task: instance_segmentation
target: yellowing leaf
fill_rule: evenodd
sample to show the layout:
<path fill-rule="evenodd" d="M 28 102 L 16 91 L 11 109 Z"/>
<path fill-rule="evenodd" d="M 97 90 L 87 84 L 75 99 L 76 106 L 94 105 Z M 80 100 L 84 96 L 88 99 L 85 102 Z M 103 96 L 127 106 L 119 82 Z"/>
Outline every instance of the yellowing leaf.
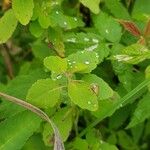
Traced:
<path fill-rule="evenodd" d="M 17 24 L 17 19 L 16 19 L 12 10 L 13 9 L 11 9 L 7 11 L 1 19 L 0 17 L 0 44 L 3 43 L 5 43 L 11 36 L 16 28 Z"/>
<path fill-rule="evenodd" d="M 13 0 L 12 3 L 12 7 L 14 11 L 16 17 L 21 24 L 26 25 L 28 24 L 33 14 L 33 10 L 34 6 L 33 0 Z"/>

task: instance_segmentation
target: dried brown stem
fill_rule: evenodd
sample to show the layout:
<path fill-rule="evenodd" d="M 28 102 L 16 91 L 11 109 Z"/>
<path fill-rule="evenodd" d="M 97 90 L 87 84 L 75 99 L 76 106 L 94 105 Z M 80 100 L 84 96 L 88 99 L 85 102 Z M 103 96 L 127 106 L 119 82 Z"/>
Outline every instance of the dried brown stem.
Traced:
<path fill-rule="evenodd" d="M 47 114 L 38 108 L 31 104 L 15 97 L 8 95 L 4 93 L 0 92 L 0 97 L 3 97 L 4 99 L 14 103 L 23 107 L 33 112 L 46 121 L 52 126 L 55 136 L 54 150 L 65 150 L 63 143 L 61 139 L 60 134 L 58 129 L 54 123 L 48 116 Z"/>
<path fill-rule="evenodd" d="M 9 78 L 12 79 L 13 79 L 14 76 L 12 63 L 11 60 L 8 50 L 8 47 L 4 44 L 0 46 L 1 50 L 1 53 L 4 59 L 5 64 L 8 74 Z"/>

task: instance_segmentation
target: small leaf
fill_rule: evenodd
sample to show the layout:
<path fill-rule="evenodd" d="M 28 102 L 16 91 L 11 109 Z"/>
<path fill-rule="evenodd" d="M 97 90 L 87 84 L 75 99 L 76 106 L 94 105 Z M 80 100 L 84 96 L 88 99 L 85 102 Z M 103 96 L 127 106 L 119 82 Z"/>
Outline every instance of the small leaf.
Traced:
<path fill-rule="evenodd" d="M 105 4 L 106 6 L 110 11 L 116 18 L 127 19 L 131 18 L 130 17 L 130 16 L 127 10 L 123 5 L 121 2 L 122 1 L 116 0 L 105 0 Z"/>
<path fill-rule="evenodd" d="M 95 1 L 87 0 L 80 0 L 81 3 L 85 6 L 89 8 L 93 13 L 98 14 L 100 10 L 99 7 L 100 0 L 93 0 Z"/>
<path fill-rule="evenodd" d="M 123 20 L 119 20 L 120 24 L 122 24 L 125 29 L 135 36 L 139 37 L 140 35 L 141 37 L 141 33 L 140 29 L 135 25 L 137 24 L 132 23 L 134 22 Z"/>
<path fill-rule="evenodd" d="M 33 10 L 34 6 L 33 0 L 13 0 L 12 3 L 12 7 L 14 11 L 16 17 L 21 24 L 26 25 L 28 24 L 33 14 Z"/>
<path fill-rule="evenodd" d="M 79 51 L 76 53 L 74 53 L 68 56 L 68 68 L 70 72 L 76 72 L 85 73 L 89 73 L 94 69 L 95 69 L 98 63 L 99 63 L 98 54 L 96 52 L 92 51 Z"/>
<path fill-rule="evenodd" d="M 27 111 L 26 111 L 19 113 L 12 117 L 8 119 L 7 119 L 0 124 L 0 149 L 3 150 L 8 150 L 12 149 L 15 150 L 21 149 L 30 136 L 39 128 L 41 121 L 41 119 L 31 112 Z"/>
<path fill-rule="evenodd" d="M 29 29 L 32 34 L 33 35 L 38 38 L 39 37 L 41 36 L 44 30 L 42 29 L 38 22 L 39 21 L 34 21 L 30 23 L 30 25 Z"/>
<path fill-rule="evenodd" d="M 27 96 L 27 101 L 36 106 L 42 108 L 49 108 L 55 106 L 58 101 L 60 96 L 61 88 L 60 88 L 58 83 L 57 82 L 50 79 L 43 79 L 39 80 L 33 84 L 31 88 L 29 90 Z"/>
<path fill-rule="evenodd" d="M 94 25 L 101 35 L 108 40 L 112 42 L 118 42 L 120 39 L 122 34 L 121 32 L 121 28 L 118 22 L 114 20 L 111 16 L 109 16 L 105 13 L 101 12 L 100 14 L 96 15 L 93 16 L 93 19 Z"/>
<path fill-rule="evenodd" d="M 141 62 L 146 59 L 150 59 L 150 52 L 144 45 L 138 44 L 133 44 L 129 46 L 128 46 L 122 50 L 122 53 L 117 55 L 112 56 L 111 58 L 119 61 L 120 63 L 121 61 L 124 62 L 132 64 L 139 64 L 137 63 Z"/>
<path fill-rule="evenodd" d="M 91 111 L 94 111 L 98 109 L 98 105 L 97 96 L 92 90 L 90 84 L 87 83 L 82 81 L 81 82 L 79 81 L 71 81 L 68 85 L 68 94 L 72 102 L 74 103 L 83 109 L 87 109 Z"/>
<path fill-rule="evenodd" d="M 17 24 L 17 19 L 16 19 L 12 10 L 13 9 L 11 9 L 7 11 L 1 19 L 0 17 L 0 44 L 3 43 L 4 43 L 11 37 L 13 33 L 16 28 Z"/>
<path fill-rule="evenodd" d="M 150 117 L 150 107 L 149 103 L 150 99 L 150 93 L 149 93 L 144 96 L 143 97 L 139 102 L 136 109 L 135 110 L 135 111 L 131 119 L 131 121 L 127 127 L 128 128 L 134 127 L 136 125 L 142 122 L 146 119 Z"/>
<path fill-rule="evenodd" d="M 69 110 L 68 108 L 62 108 L 62 109 L 55 113 L 53 117 L 52 118 L 53 121 L 56 125 L 57 126 L 63 141 L 66 141 L 68 137 L 70 134 L 70 132 L 72 128 L 72 115 L 71 113 L 66 116 L 66 118 L 64 118 L 64 117 Z M 45 145 L 49 145 L 49 146 L 53 144 L 53 140 L 52 139 L 52 143 L 50 143 L 51 141 L 49 140 L 50 138 L 53 139 L 53 131 L 49 124 L 47 122 L 44 126 L 43 137 L 43 139 L 45 143 Z"/>
<path fill-rule="evenodd" d="M 45 68 L 46 66 L 49 70 L 59 74 L 60 73 L 64 73 L 67 69 L 67 60 L 65 58 L 61 58 L 57 56 L 49 56 L 50 57 L 46 57 L 44 60 L 44 62 Z"/>
<path fill-rule="evenodd" d="M 43 42 L 39 40 L 35 41 L 31 46 L 32 46 L 32 50 L 34 57 L 40 59 L 42 62 L 44 58 L 53 54 L 55 53 L 51 53 L 54 51 L 50 51 L 52 50 Z"/>

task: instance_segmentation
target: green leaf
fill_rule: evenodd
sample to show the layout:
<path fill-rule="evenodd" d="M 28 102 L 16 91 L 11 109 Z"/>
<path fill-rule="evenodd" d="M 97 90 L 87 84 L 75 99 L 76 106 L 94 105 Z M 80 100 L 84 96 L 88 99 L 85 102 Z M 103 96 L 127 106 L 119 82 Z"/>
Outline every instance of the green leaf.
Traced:
<path fill-rule="evenodd" d="M 147 67 L 145 71 L 145 75 L 146 79 L 150 79 L 150 65 L 148 66 Z M 148 89 L 150 92 L 150 85 L 148 85 Z"/>
<path fill-rule="evenodd" d="M 47 150 L 49 149 L 45 147 L 47 146 L 45 146 L 41 136 L 38 134 L 36 135 L 34 135 L 31 137 L 29 139 L 26 143 L 22 149 L 23 150 L 36 150 L 34 149 L 39 150 Z"/>
<path fill-rule="evenodd" d="M 137 63 L 144 61 L 142 60 L 149 59 L 150 57 L 150 52 L 144 45 L 138 44 L 133 44 L 129 46 L 128 46 L 122 50 L 121 54 L 116 55 L 112 56 L 112 59 L 118 60 L 120 62 L 124 62 L 132 64 L 139 64 Z"/>
<path fill-rule="evenodd" d="M 118 22 L 114 20 L 111 16 L 109 16 L 106 14 L 102 12 L 101 13 L 97 15 L 93 15 L 93 20 L 95 28 L 96 28 L 103 37 L 112 42 L 119 42 L 122 34 L 121 31 L 121 27 Z"/>
<path fill-rule="evenodd" d="M 39 80 L 33 84 L 31 88 L 29 90 L 26 98 L 28 102 L 38 107 L 43 108 L 49 108 L 55 106 L 58 101 L 60 96 L 61 88 L 57 82 L 50 79 L 43 79 Z"/>
<path fill-rule="evenodd" d="M 16 19 L 12 10 L 13 9 L 11 9 L 7 11 L 1 19 L 0 17 L 0 44 L 3 43 L 4 43 L 11 37 L 13 33 L 16 28 L 17 24 L 17 19 Z"/>
<path fill-rule="evenodd" d="M 104 80 L 93 74 L 88 74 L 90 75 L 86 75 L 81 79 L 91 84 L 94 84 L 98 86 L 99 87 L 97 87 L 99 91 L 98 92 L 98 98 L 101 99 L 107 99 L 113 96 L 114 92 L 113 91 L 110 87 Z"/>
<path fill-rule="evenodd" d="M 99 57 L 97 53 L 93 51 L 87 51 L 83 50 L 85 51 L 79 51 L 76 53 L 74 53 L 68 56 L 68 68 L 70 71 L 71 72 L 89 73 L 94 69 L 96 68 L 98 63 L 99 63 L 99 59 L 98 59 Z"/>
<path fill-rule="evenodd" d="M 39 40 L 35 41 L 31 46 L 32 46 L 32 50 L 34 57 L 38 58 L 39 59 L 43 62 L 43 59 L 48 56 L 54 54 L 51 52 L 53 52 L 45 43 Z"/>
<path fill-rule="evenodd" d="M 143 1 L 139 0 L 136 0 L 133 6 L 133 9 L 132 14 L 133 18 L 137 19 L 138 20 L 147 20 L 149 16 L 150 12 L 150 1 L 146 0 L 141 0 Z"/>
<path fill-rule="evenodd" d="M 45 67 L 49 69 L 49 70 L 59 74 L 60 73 L 64 73 L 67 69 L 67 60 L 65 58 L 61 58 L 57 56 L 48 56 L 50 57 L 46 57 L 44 60 L 44 63 Z"/>
<path fill-rule="evenodd" d="M 105 0 L 105 2 L 106 6 L 115 17 L 123 19 L 130 19 L 130 16 L 127 10 L 119 0 Z"/>
<path fill-rule="evenodd" d="M 146 119 L 150 117 L 150 107 L 149 103 L 150 97 L 150 93 L 149 93 L 144 96 L 143 97 L 139 102 L 136 109 L 135 110 L 135 111 L 131 119 L 131 121 L 127 127 L 128 128 L 134 127 L 136 125 L 142 122 Z"/>
<path fill-rule="evenodd" d="M 44 1 L 43 1 L 41 5 L 41 7 L 38 19 L 39 23 L 41 26 L 41 27 L 45 29 L 49 27 L 51 23 L 50 20 L 49 15 L 51 11 L 51 5 L 48 3 Z"/>
<path fill-rule="evenodd" d="M 73 149 L 78 150 L 82 150 L 80 149 L 84 150 L 88 150 L 89 148 L 88 149 L 88 144 L 86 140 L 84 139 L 82 139 L 80 138 L 78 136 L 72 144 Z"/>
<path fill-rule="evenodd" d="M 93 91 L 90 84 L 87 83 L 83 81 L 71 81 L 70 83 L 69 81 L 68 88 L 68 94 L 72 102 L 74 103 L 83 109 L 87 109 L 91 111 L 96 111 L 98 109 L 98 105 L 97 96 Z"/>
<path fill-rule="evenodd" d="M 42 29 L 37 20 L 32 22 L 31 21 L 29 29 L 32 34 L 33 35 L 38 38 L 39 37 L 41 36 L 44 30 Z"/>
<path fill-rule="evenodd" d="M 93 0 L 95 1 L 87 0 L 80 0 L 81 3 L 85 6 L 89 8 L 93 13 L 98 14 L 100 11 L 99 6 L 100 0 Z"/>
<path fill-rule="evenodd" d="M 133 140 L 125 131 L 121 130 L 117 133 L 118 137 L 118 144 L 124 149 L 132 149 L 132 150 L 137 148 L 137 147 Z"/>
<path fill-rule="evenodd" d="M 115 146 L 110 144 L 103 141 L 99 142 L 101 143 L 100 146 L 101 149 L 104 150 L 120 150 Z"/>
<path fill-rule="evenodd" d="M 39 128 L 41 121 L 41 119 L 31 112 L 27 111 L 24 111 L 8 119 L 7 119 L 0 124 L 0 149 L 3 150 L 12 150 L 10 149 L 16 150 L 21 149 L 30 136 Z"/>
<path fill-rule="evenodd" d="M 120 98 L 118 94 L 116 92 L 113 97 L 113 98 L 103 100 L 99 101 L 99 109 L 96 111 L 91 113 L 93 114 L 93 115 L 101 120 L 105 118 L 106 117 L 110 116 L 119 108 L 115 105 L 118 105 L 116 104 L 120 102 L 119 101 L 118 99 Z M 108 111 L 109 109 L 109 113 Z"/>
<path fill-rule="evenodd" d="M 8 83 L 4 92 L 12 96 L 19 98 L 23 100 L 25 100 L 28 90 L 32 85 L 35 82 L 39 79 L 43 79 L 47 77 L 48 75 L 41 69 L 36 69 L 38 70 L 34 70 L 28 73 L 28 75 L 22 75 L 18 76 L 12 80 Z M 24 110 L 22 107 L 12 103 L 8 102 L 4 100 L 3 100 L 1 104 L 0 111 L 0 116 L 2 116 L 2 118 L 10 117 Z"/>
<path fill-rule="evenodd" d="M 72 113 L 68 114 L 67 115 L 68 111 L 71 111 L 67 108 L 62 108 L 62 109 L 55 113 L 53 117 L 52 118 L 52 119 L 58 128 L 59 131 L 63 141 L 66 141 L 70 134 L 70 132 L 72 128 Z M 49 124 L 47 122 L 44 126 L 43 137 L 43 139 L 46 145 L 54 144 L 52 142 L 51 144 L 49 140 L 50 138 L 53 139 L 53 131 Z"/>
<path fill-rule="evenodd" d="M 12 7 L 14 11 L 14 13 L 16 17 L 21 24 L 26 25 L 28 24 L 33 14 L 33 10 L 34 6 L 33 0 L 13 0 L 12 3 Z"/>

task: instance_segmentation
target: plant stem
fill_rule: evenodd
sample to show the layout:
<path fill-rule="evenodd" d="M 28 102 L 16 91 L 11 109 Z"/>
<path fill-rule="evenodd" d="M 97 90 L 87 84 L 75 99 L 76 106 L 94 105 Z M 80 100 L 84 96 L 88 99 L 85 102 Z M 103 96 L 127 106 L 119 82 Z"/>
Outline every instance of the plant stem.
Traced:
<path fill-rule="evenodd" d="M 33 112 L 46 121 L 51 125 L 54 131 L 55 135 L 55 139 L 54 150 L 63 150 L 65 149 L 63 143 L 61 139 L 60 134 L 57 127 L 56 126 L 53 121 L 49 118 L 47 114 L 38 108 L 31 104 L 27 102 L 25 102 L 25 101 L 14 97 L 1 92 L 0 93 L 0 97 L 2 97 L 9 101 L 21 106 Z"/>

